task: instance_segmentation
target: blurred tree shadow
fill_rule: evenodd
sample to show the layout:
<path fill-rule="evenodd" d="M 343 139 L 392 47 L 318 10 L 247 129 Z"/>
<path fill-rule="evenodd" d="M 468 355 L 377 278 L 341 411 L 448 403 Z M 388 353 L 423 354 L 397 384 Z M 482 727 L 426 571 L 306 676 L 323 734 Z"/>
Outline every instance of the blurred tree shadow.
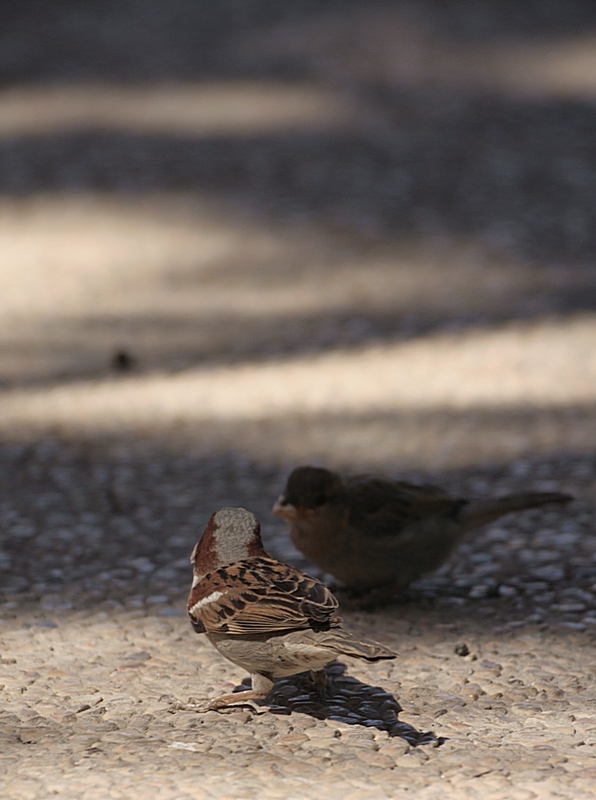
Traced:
<path fill-rule="evenodd" d="M 330 17 L 341 24 L 346 15 L 360 20 L 378 12 L 417 20 L 432 32 L 438 31 L 453 39 L 485 42 L 519 38 L 546 39 L 588 33 L 596 26 L 595 6 L 587 0 L 560 0 L 543 4 L 534 0 L 486 0 L 472 5 L 461 0 L 428 0 L 392 2 L 377 0 L 364 5 L 356 0 L 328 0 L 323 4 L 314 0 L 221 0 L 217 4 L 204 0 L 171 0 L 167 4 L 137 0 L 121 3 L 116 0 L 56 0 L 50 4 L 40 0 L 26 0 L 18 5 L 6 0 L 0 3 L 0 73 L 4 81 L 59 80 L 141 80 L 180 79 L 213 76 L 268 76 L 294 77 L 309 74 L 308 66 L 289 53 L 264 59 L 260 53 L 248 53 L 236 47 L 238 38 L 261 30 L 266 32 L 280 25 L 299 26 L 304 23 L 322 24 Z"/>
<path fill-rule="evenodd" d="M 321 350 L 371 341 L 398 340 L 453 326 L 490 325 L 513 319 L 590 311 L 596 307 L 593 273 L 596 249 L 596 153 L 593 147 L 596 108 L 588 95 L 562 96 L 556 87 L 520 95 L 517 84 L 474 83 L 473 64 L 492 64 L 493 48 L 512 42 L 521 48 L 580 39 L 588 50 L 596 16 L 592 3 L 488 2 L 474 8 L 460 0 L 362 4 L 349 1 L 283 3 L 270 0 L 154 3 L 56 2 L 31 2 L 0 5 L 0 72 L 7 94 L 29 86 L 46 86 L 54 92 L 75 84 L 164 85 L 171 94 L 190 81 L 246 79 L 320 85 L 340 97 L 350 96 L 354 118 L 332 129 L 248 131 L 193 135 L 187 133 L 125 132 L 107 119 L 101 130 L 77 126 L 0 136 L 0 192 L 8 201 L 52 195 L 100 194 L 131 199 L 152 195 L 160 202 L 180 193 L 222 202 L 231 224 L 239 214 L 264 230 L 281 224 L 305 237 L 325 236 L 327 250 L 343 248 L 343 276 L 365 272 L 383 247 L 392 254 L 385 273 L 395 269 L 406 242 L 426 258 L 428 241 L 474 241 L 482 254 L 497 253 L 525 276 L 547 266 L 567 271 L 555 281 L 534 277 L 522 291 L 513 282 L 508 296 L 477 307 L 464 301 L 445 308 L 396 305 L 363 308 L 358 296 L 351 304 L 310 313 L 298 309 L 258 316 L 253 313 L 138 309 L 136 314 L 81 311 L 76 321 L 62 315 L 31 322 L 30 334 L 8 340 L 6 355 L 25 364 L 32 338 L 49 343 L 39 357 L 51 366 L 43 375 L 26 374 L 26 381 L 52 382 L 49 373 L 68 378 L 103 374 L 126 342 L 149 341 L 153 356 L 129 352 L 139 370 Z M 298 259 L 312 257 L 294 243 L 271 257 L 255 252 L 248 259 L 242 246 L 210 265 L 222 295 L 253 282 L 264 286 L 281 273 L 290 290 Z M 205 265 L 170 265 L 164 256 L 163 280 L 199 297 L 206 284 Z M 420 288 L 428 297 L 440 298 L 453 275 L 438 269 L 420 279 Z M 472 284 L 486 268 L 479 263 L 469 277 Z M 416 273 L 420 263 L 408 263 L 409 272 Z M 328 260 L 319 273 L 331 272 Z"/>

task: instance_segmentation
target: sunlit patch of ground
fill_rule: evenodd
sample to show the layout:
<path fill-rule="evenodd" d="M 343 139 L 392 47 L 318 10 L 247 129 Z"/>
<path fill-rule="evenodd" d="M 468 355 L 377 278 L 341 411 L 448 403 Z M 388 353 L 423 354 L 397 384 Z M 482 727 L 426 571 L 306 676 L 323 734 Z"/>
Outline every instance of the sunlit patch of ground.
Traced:
<path fill-rule="evenodd" d="M 235 446 L 257 458 L 348 457 L 366 461 L 464 462 L 480 449 L 483 458 L 509 458 L 547 448 L 581 449 L 594 426 L 592 410 L 596 401 L 596 318 L 588 312 L 549 314 L 547 309 L 570 290 L 580 297 L 586 277 L 580 268 L 541 268 L 504 261 L 467 242 L 409 241 L 360 243 L 313 226 L 297 232 L 288 226 L 257 226 L 243 215 L 232 221 L 222 205 L 184 196 L 156 195 L 140 200 L 85 196 L 3 201 L 0 212 L 4 265 L 0 278 L 2 321 L 0 425 L 7 436 L 51 429 L 65 435 L 185 430 L 189 439 L 213 449 Z M 133 371 L 116 377 L 111 370 L 112 358 L 123 349 L 133 360 Z"/>
<path fill-rule="evenodd" d="M 0 121 L 0 137 L 42 135 L 88 131 L 124 131 L 144 134 L 245 136 L 266 132 L 337 129 L 354 123 L 357 119 L 356 108 L 348 99 L 314 84 L 289 84 L 276 81 L 214 81 L 175 83 L 165 82 L 150 86 L 120 84 L 60 84 L 10 89 L 3 94 Z"/>

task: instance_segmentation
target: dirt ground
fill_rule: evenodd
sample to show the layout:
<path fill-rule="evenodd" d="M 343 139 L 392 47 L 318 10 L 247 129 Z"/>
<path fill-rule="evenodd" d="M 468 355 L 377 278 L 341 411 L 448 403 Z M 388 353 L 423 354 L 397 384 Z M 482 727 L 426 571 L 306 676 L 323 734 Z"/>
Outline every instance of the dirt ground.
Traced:
<path fill-rule="evenodd" d="M 0 5 L 0 785 L 10 800 L 179 798 L 424 798 L 588 798 L 596 796 L 596 497 L 596 11 L 587 2 L 306 2 L 62 2 Z M 345 626 L 397 649 L 400 658 L 380 665 L 338 664 L 331 669 L 332 701 L 321 707 L 306 678 L 286 679 L 276 689 L 270 713 L 196 714 L 175 705 L 228 690 L 246 677 L 192 632 L 183 608 L 190 583 L 189 553 L 214 509 L 239 504 L 259 514 L 270 553 L 312 571 L 269 510 L 293 465 L 311 463 L 436 483 L 464 496 L 560 488 L 576 497 L 570 508 L 510 515 L 475 535 L 438 573 L 423 578 L 397 604 L 372 612 L 344 611 Z"/>

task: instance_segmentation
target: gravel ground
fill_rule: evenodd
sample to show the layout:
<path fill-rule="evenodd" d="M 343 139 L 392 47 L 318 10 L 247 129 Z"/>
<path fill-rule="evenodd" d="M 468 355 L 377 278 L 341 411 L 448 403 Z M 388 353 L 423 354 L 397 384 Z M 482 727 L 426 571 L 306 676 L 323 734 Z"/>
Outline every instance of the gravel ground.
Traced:
<path fill-rule="evenodd" d="M 596 798 L 596 290 L 594 9 L 586 2 L 382 3 L 247 2 L 61 2 L 0 8 L 0 236 L 3 260 L 0 281 L 0 789 L 10 800 L 236 798 L 477 798 Z M 311 462 L 440 484 L 463 496 L 561 488 L 577 498 L 568 509 L 509 515 L 465 542 L 444 569 L 421 580 L 396 605 L 372 613 L 343 611 L 346 626 L 398 650 L 398 660 L 377 665 L 333 664 L 330 699 L 321 704 L 304 676 L 279 681 L 266 714 L 177 711 L 176 704 L 230 690 L 246 677 L 192 631 L 183 611 L 190 580 L 189 553 L 213 509 L 241 504 L 259 514 L 270 553 L 309 569 L 269 510 L 293 465 Z"/>

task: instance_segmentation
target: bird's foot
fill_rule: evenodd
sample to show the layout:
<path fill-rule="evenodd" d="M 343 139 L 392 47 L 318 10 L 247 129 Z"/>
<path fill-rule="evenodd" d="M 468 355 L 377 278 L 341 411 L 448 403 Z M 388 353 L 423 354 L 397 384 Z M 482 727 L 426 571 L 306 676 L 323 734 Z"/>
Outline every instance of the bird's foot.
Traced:
<path fill-rule="evenodd" d="M 163 695 L 160 699 L 168 702 L 168 713 L 174 713 L 178 711 L 193 711 L 201 713 L 212 710 L 208 707 L 211 701 L 206 698 L 203 700 L 196 700 L 191 697 L 187 703 L 178 700 L 174 697 L 170 695 Z"/>
<path fill-rule="evenodd" d="M 257 715 L 266 713 L 270 710 L 268 706 L 255 702 L 261 698 L 255 696 L 252 691 L 246 691 L 223 695 L 217 698 L 209 699 L 195 700 L 191 697 L 188 703 L 182 703 L 172 698 L 167 698 L 171 701 L 169 711 L 173 713 L 176 711 L 193 711 L 196 713 L 206 713 L 210 711 L 216 711 L 220 713 L 231 713 L 235 711 L 244 709 L 252 712 Z"/>
<path fill-rule="evenodd" d="M 311 671 L 310 674 L 317 699 L 321 703 L 327 700 L 329 679 L 324 669 L 317 671 Z"/>
<path fill-rule="evenodd" d="M 221 702 L 216 698 L 208 703 L 207 711 L 216 711 L 220 713 L 231 713 L 240 710 L 248 710 L 256 715 L 260 715 L 270 711 L 270 707 L 266 705 L 257 703 L 255 700 L 248 699 L 240 699 L 234 702 L 227 703 Z"/>

